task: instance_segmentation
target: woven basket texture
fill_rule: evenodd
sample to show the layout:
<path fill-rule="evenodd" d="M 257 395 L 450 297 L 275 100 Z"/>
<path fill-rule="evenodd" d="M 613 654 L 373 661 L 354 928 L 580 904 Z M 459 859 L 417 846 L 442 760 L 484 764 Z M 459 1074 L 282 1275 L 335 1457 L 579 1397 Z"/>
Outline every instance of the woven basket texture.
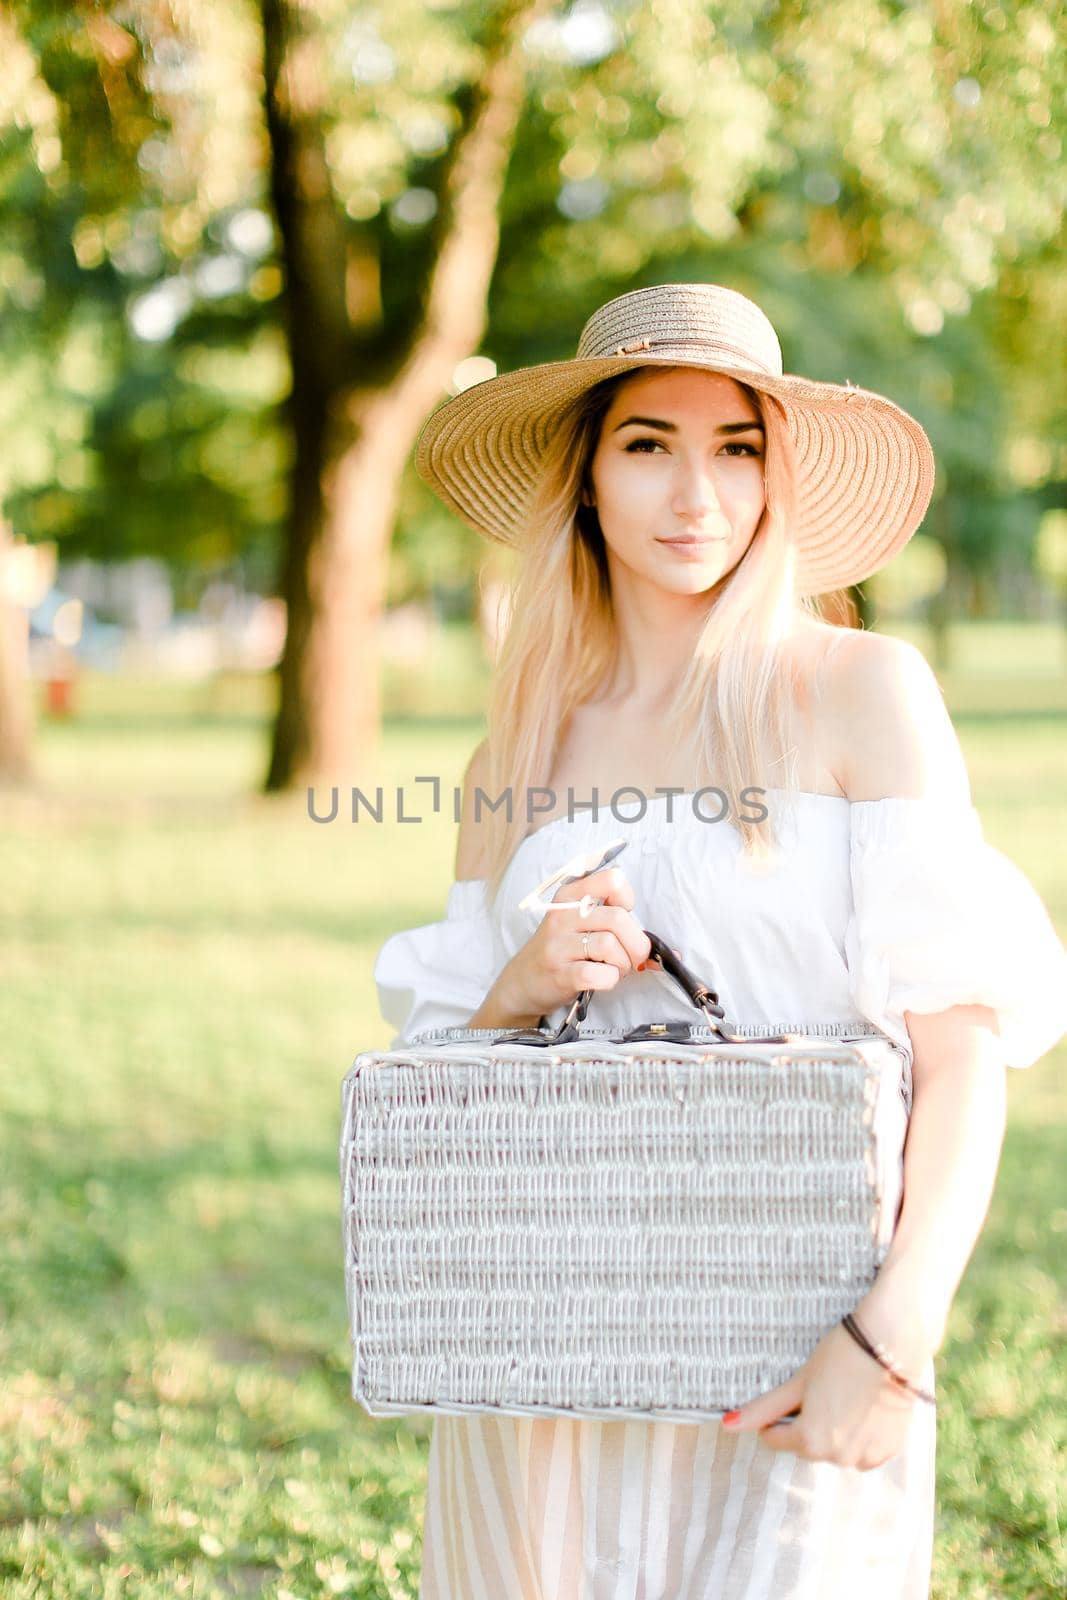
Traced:
<path fill-rule="evenodd" d="M 409 1411 L 548 1414 L 704 1420 L 747 1401 L 790 1378 L 824 1335 L 870 1289 L 890 1244 L 902 1193 L 902 1153 L 911 1096 L 905 1052 L 876 1031 L 796 1044 L 625 1044 L 591 1036 L 561 1047 L 489 1046 L 490 1030 L 451 1030 L 461 1037 L 358 1056 L 343 1084 L 341 1151 L 345 1272 L 353 1351 L 352 1394 L 374 1417 Z"/>

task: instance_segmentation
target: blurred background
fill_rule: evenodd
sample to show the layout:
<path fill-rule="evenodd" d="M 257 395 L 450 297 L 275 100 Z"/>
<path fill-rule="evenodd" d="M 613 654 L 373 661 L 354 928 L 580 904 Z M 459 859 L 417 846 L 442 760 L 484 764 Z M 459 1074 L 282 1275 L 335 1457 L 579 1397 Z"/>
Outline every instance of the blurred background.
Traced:
<path fill-rule="evenodd" d="M 336 1169 L 340 1081 L 356 1051 L 387 1043 L 370 972 L 388 933 L 441 916 L 455 851 L 451 793 L 480 734 L 509 561 L 450 515 L 413 474 L 418 427 L 440 398 L 510 366 L 571 356 L 587 315 L 611 296 L 657 281 L 723 281 L 756 299 L 780 332 L 787 369 L 884 391 L 922 421 L 937 452 L 938 483 L 925 525 L 885 573 L 823 602 L 827 615 L 911 638 L 934 665 L 961 737 L 986 835 L 1022 867 L 1067 930 L 1067 459 L 1063 354 L 1064 42 L 1051 2 L 671 0 L 493 4 L 271 0 L 12 1 L 0 14 L 0 1206 L 0 1589 L 13 1596 L 415 1595 L 427 1432 L 419 1418 L 373 1424 L 349 1398 Z M 935 1597 L 1054 1595 L 1064 1556 L 1055 1489 L 1064 1469 L 1063 1047 L 1033 1072 L 1010 1076 L 1010 1129 L 991 1217 L 957 1300 L 942 1355 Z M 443 808 L 413 831 L 396 823 L 395 790 L 428 773 L 442 778 Z M 309 821 L 308 785 L 342 786 L 336 822 Z M 349 821 L 350 787 L 383 794 L 385 822 Z"/>

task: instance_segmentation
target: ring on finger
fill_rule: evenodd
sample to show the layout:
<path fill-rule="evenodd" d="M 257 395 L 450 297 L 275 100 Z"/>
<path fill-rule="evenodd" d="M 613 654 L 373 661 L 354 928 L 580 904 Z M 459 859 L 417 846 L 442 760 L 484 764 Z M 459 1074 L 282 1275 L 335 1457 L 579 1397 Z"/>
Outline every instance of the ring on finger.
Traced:
<path fill-rule="evenodd" d="M 581 937 L 582 941 L 583 957 L 586 961 L 591 959 L 589 952 L 589 932 L 587 931 L 582 933 Z"/>

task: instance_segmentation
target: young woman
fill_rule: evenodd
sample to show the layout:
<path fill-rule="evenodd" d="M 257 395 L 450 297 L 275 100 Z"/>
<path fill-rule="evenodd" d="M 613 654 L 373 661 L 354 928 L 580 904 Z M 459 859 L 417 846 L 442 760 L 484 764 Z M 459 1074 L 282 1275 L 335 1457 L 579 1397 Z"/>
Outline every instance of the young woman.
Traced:
<path fill-rule="evenodd" d="M 720 285 L 688 284 L 641 289 L 602 306 L 585 326 L 576 359 L 508 373 L 463 392 L 436 411 L 421 436 L 417 467 L 443 499 L 479 530 L 522 551 L 484 740 L 468 766 L 455 873 L 444 920 L 390 937 L 374 968 L 384 1015 L 401 1030 L 394 1046 L 451 1026 L 556 1025 L 579 990 L 595 989 L 589 1020 L 613 1027 L 686 1014 L 687 1001 L 653 962 L 643 926 L 655 927 L 718 992 L 731 1022 L 785 1027 L 870 1021 L 910 1050 L 912 1107 L 904 1167 L 905 1197 L 888 1259 L 855 1315 L 914 1387 L 904 1391 L 842 1325 L 827 1333 L 799 1374 L 718 1424 L 444 1415 L 434 1419 L 424 1531 L 423 1600 L 836 1600 L 918 1600 L 928 1594 L 934 1507 L 935 1410 L 914 1392 L 931 1388 L 949 1307 L 987 1212 L 1005 1123 L 1005 1066 L 1027 1067 L 1067 1032 L 1067 957 L 1030 882 L 983 838 L 958 742 L 933 675 L 918 650 L 890 637 L 828 625 L 813 597 L 862 580 L 890 560 L 920 524 L 933 487 L 932 451 L 920 425 L 878 394 L 784 374 L 775 330 L 752 301 Z M 593 864 L 607 841 L 627 840 L 617 862 L 559 890 L 555 899 L 595 898 L 589 913 L 521 909 L 523 896 L 579 851 Z M 510 788 L 513 808 L 490 809 Z"/>

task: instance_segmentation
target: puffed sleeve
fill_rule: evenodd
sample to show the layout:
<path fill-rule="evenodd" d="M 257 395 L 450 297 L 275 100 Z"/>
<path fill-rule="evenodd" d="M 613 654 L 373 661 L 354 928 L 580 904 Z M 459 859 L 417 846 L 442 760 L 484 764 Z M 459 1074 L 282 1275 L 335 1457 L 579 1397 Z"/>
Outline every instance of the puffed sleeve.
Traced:
<path fill-rule="evenodd" d="M 850 868 L 854 903 L 845 941 L 851 996 L 859 1012 L 906 1046 L 910 1042 L 903 1013 L 934 1013 L 958 1004 L 983 1004 L 996 1010 L 1006 1064 L 1020 1069 L 1036 1062 L 1067 1033 L 1067 955 L 1042 901 L 1029 879 L 1007 856 L 986 841 L 976 807 L 929 798 L 890 798 L 852 803 L 850 810 Z"/>
<path fill-rule="evenodd" d="M 439 1027 L 464 1025 L 481 1003 L 504 962 L 503 951 L 497 952 L 486 879 L 465 879 L 454 881 L 448 892 L 444 919 L 398 932 L 387 939 L 378 952 L 373 973 L 383 1018 L 400 1031 L 388 1048 L 399 1048 L 410 1043 L 415 1035 Z"/>

